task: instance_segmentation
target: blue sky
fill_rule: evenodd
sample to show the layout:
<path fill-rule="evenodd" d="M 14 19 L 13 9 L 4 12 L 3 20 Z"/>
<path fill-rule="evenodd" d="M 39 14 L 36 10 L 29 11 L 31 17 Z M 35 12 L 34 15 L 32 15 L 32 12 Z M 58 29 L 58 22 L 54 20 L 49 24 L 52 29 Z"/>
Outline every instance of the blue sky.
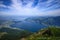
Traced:
<path fill-rule="evenodd" d="M 0 15 L 3 15 L 1 16 L 5 15 L 5 16 L 7 15 L 10 16 L 8 15 L 12 16 L 10 15 L 21 16 L 60 16 L 60 0 L 0 0 L 0 12 L 1 14 Z"/>

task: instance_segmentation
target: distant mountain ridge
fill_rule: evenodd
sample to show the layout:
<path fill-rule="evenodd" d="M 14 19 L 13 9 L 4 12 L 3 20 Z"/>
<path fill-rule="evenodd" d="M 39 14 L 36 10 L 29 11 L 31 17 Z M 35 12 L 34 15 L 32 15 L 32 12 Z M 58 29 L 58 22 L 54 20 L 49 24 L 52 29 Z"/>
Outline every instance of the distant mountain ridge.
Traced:
<path fill-rule="evenodd" d="M 60 30 L 59 32 L 60 28 L 60 16 L 56 16 L 58 17 L 26 17 L 28 18 L 24 17 L 26 18 L 23 17 L 21 21 L 19 16 L 19 19 L 18 17 L 19 20 L 16 19 L 17 20 L 12 20 L 16 18 L 13 17 L 12 19 L 10 19 L 11 17 L 7 20 L 8 19 L 0 19 L 0 40 L 20 40 L 20 39 L 23 40 L 24 39 L 25 40 L 25 39 L 28 40 L 41 40 L 38 38 L 45 38 L 46 40 L 50 39 L 50 35 L 51 36 L 51 40 L 56 40 L 54 39 L 59 40 L 60 40 Z M 6 16 L 6 18 L 7 18 L 7 17 Z M 23 20 L 23 18 L 24 18 L 24 19 Z M 50 29 L 50 30 L 49 31 L 49 29 Z M 39 30 L 40 30 L 40 31 L 39 32 Z M 42 34 L 42 35 L 41 36 L 41 34 Z M 47 38 L 46 39 L 46 37 L 47 37 Z M 56 38 L 57 37 L 59 38 Z M 21 38 L 22 38 L 22 39 L 21 39 Z"/>
<path fill-rule="evenodd" d="M 22 17 L 18 17 L 14 18 L 16 17 L 11 16 L 13 17 L 8 17 L 9 19 L 8 20 L 6 19 L 2 19 L 0 20 L 0 24 L 5 24 L 9 25 L 10 27 L 14 27 L 26 30 L 30 31 L 35 32 L 43 28 L 45 28 L 49 26 L 60 26 L 60 16 L 52 17 L 42 17 L 38 16 L 34 17 L 24 17 L 23 16 L 21 21 L 20 19 Z M 17 18 L 19 19 L 15 19 Z M 11 20 L 11 18 L 12 18 L 12 19 Z M 14 20 L 13 21 L 13 19 L 14 19 Z M 6 23 L 6 22 L 7 22 L 8 23 Z M 6 17 L 6 18 L 7 18 L 7 17 Z"/>

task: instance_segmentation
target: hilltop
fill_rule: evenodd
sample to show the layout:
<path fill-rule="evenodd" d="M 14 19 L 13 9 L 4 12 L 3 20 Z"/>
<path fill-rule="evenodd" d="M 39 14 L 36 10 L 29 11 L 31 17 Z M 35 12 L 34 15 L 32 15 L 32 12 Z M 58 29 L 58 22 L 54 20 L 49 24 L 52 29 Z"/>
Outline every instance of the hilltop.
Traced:
<path fill-rule="evenodd" d="M 60 40 L 60 30 L 59 32 L 60 28 L 56 27 L 49 27 L 47 28 L 41 29 L 41 30 L 35 33 L 34 33 L 28 37 L 24 39 L 27 40 Z"/>

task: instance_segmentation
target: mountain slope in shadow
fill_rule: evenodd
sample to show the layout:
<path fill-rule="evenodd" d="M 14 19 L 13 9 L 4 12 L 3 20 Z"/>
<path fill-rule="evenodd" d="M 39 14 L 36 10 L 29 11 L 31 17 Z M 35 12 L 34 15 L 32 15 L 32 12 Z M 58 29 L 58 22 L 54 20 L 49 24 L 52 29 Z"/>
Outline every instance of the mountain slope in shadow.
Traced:
<path fill-rule="evenodd" d="M 2 28 L 0 28 L 0 40 L 18 40 L 23 37 L 25 37 L 31 34 L 32 33 L 24 30 L 16 29 L 15 29 L 4 27 Z"/>

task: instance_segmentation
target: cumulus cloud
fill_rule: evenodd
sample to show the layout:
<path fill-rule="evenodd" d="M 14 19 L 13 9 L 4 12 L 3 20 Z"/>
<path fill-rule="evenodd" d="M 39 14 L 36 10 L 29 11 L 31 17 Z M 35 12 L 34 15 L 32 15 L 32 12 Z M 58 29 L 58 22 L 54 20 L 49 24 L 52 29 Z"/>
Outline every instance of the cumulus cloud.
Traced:
<path fill-rule="evenodd" d="M 1 14 L 0 15 L 9 15 L 22 16 L 60 16 L 59 13 L 60 15 L 60 9 L 48 10 L 50 9 L 57 8 L 55 7 L 60 7 L 60 6 L 58 6 L 60 3 L 57 1 L 53 0 L 49 0 L 45 2 L 41 2 L 40 4 L 40 0 L 37 5 L 37 6 L 33 8 L 32 5 L 34 1 L 35 0 L 31 1 L 33 0 L 29 1 L 31 0 L 27 1 L 28 3 L 27 4 L 23 6 L 21 0 L 11 0 L 12 2 L 13 3 L 9 6 L 8 6 L 1 4 L 0 6 L 4 7 L 8 7 L 10 10 L 7 11 L 9 12 L 5 11 L 1 11 Z M 53 4 L 55 5 L 51 4 L 53 2 L 58 2 L 55 4 Z M 52 6 L 48 6 L 50 5 L 54 5 Z M 24 2 L 26 2 L 25 0 Z M 39 8 L 38 9 L 38 7 L 39 7 Z"/>

